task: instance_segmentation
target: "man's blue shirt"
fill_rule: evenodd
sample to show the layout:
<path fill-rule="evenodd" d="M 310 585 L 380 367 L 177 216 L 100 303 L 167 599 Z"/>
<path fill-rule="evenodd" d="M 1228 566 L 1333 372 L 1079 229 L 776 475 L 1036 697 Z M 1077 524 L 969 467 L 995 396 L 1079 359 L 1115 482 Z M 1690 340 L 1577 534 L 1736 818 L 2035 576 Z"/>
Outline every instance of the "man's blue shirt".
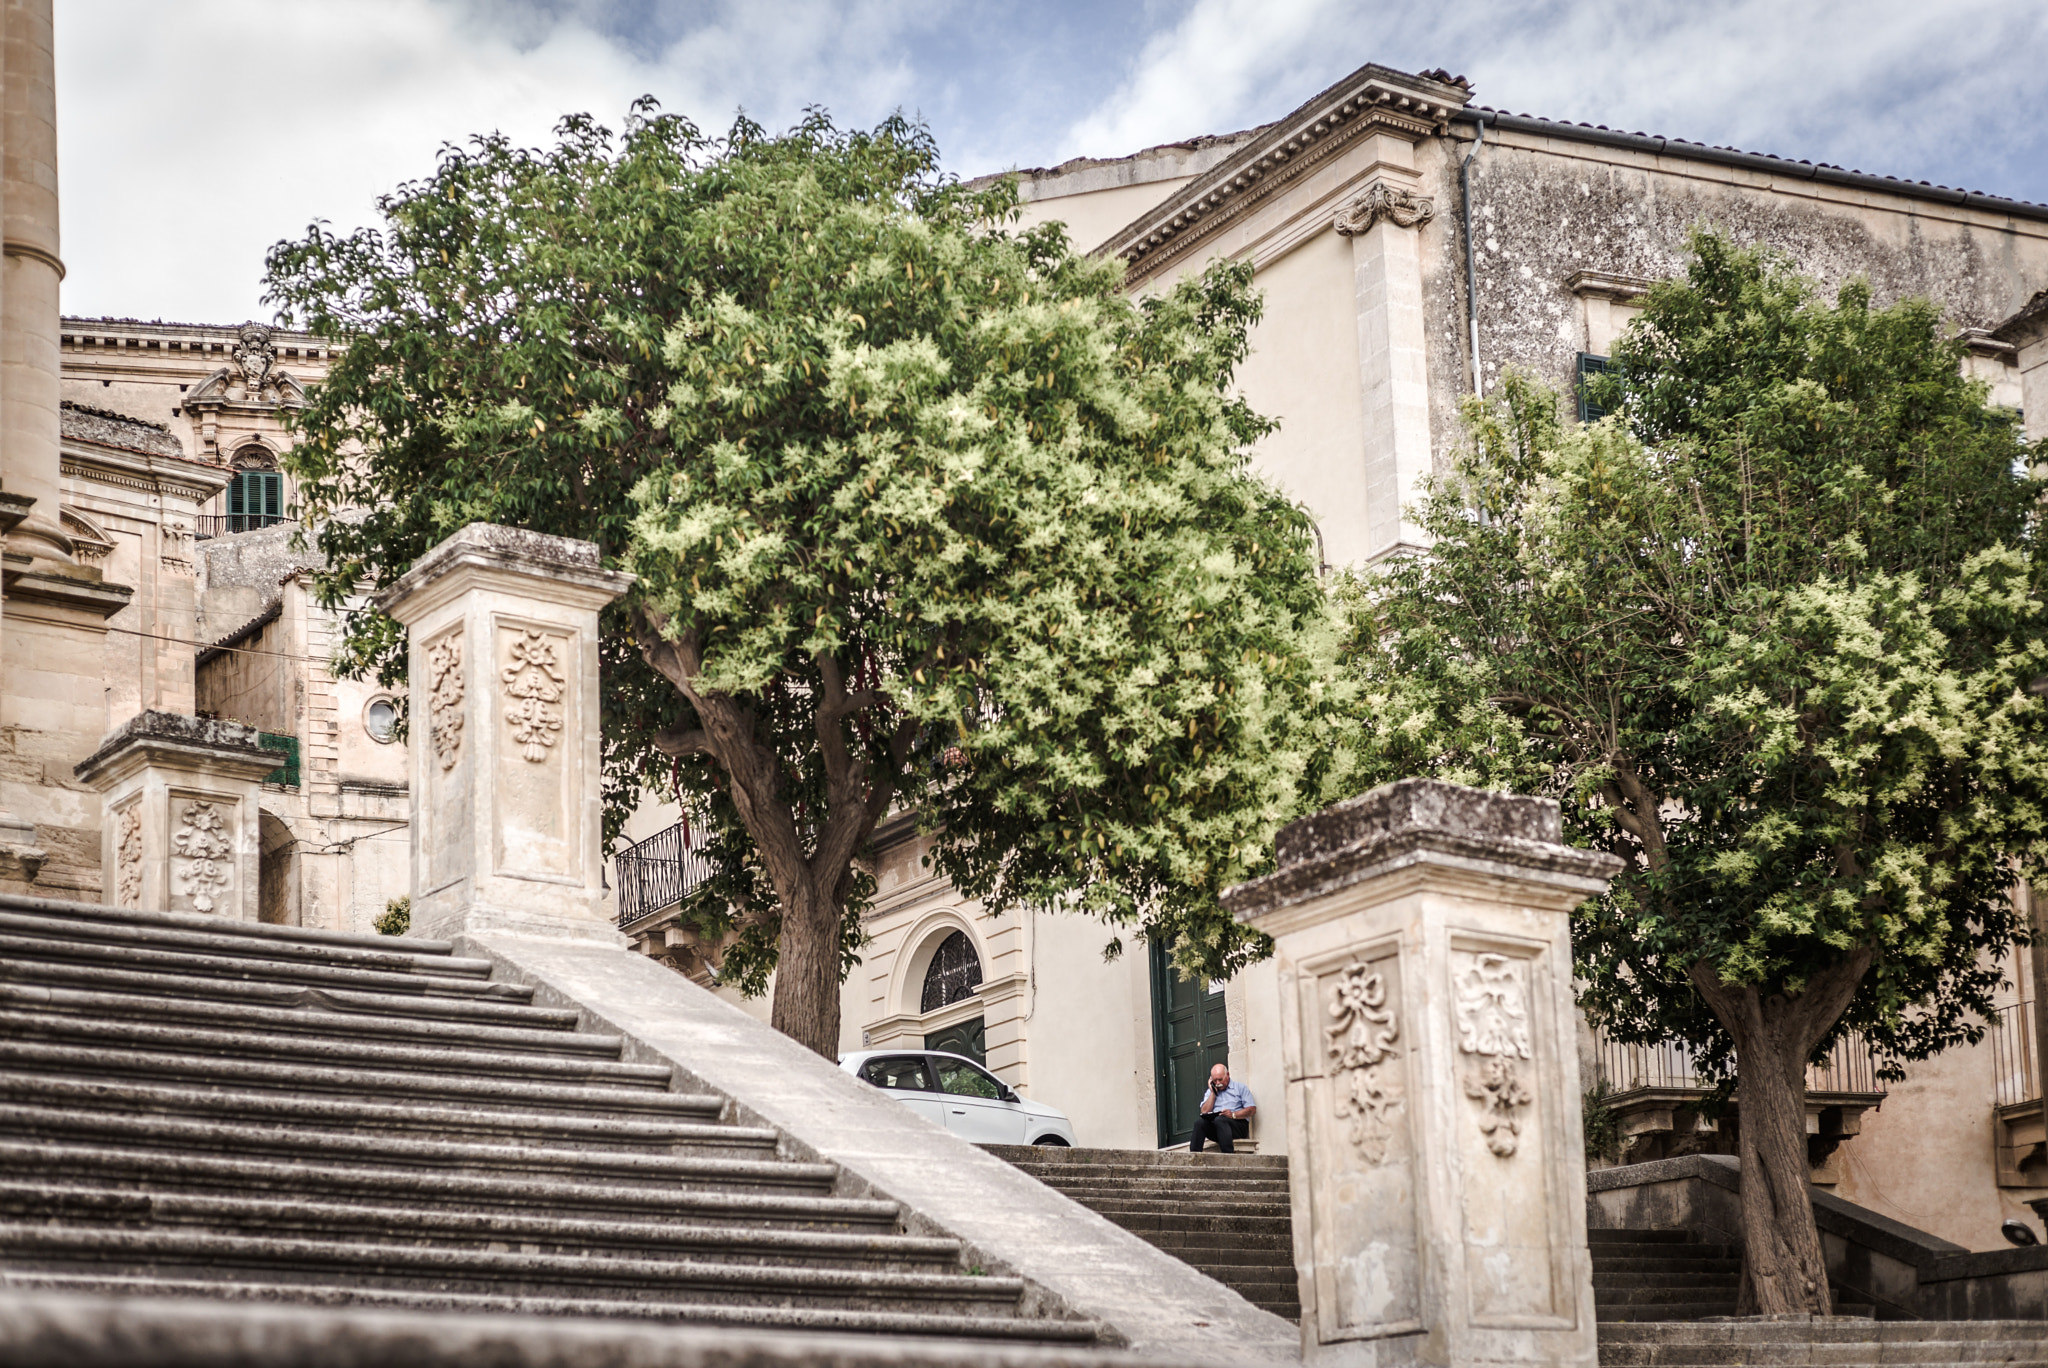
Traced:
<path fill-rule="evenodd" d="M 1240 1110 L 1255 1107 L 1256 1103 L 1248 1089 L 1234 1077 L 1217 1097 L 1211 1111 L 1217 1113 Z"/>

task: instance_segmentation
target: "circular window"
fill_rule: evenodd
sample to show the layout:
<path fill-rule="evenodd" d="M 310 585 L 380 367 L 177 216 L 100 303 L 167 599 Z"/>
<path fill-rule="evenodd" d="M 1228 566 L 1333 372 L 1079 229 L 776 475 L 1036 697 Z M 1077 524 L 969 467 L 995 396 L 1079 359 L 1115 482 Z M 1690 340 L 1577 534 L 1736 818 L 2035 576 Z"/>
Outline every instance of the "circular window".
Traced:
<path fill-rule="evenodd" d="M 374 698 L 367 706 L 365 713 L 365 727 L 372 740 L 381 743 L 391 743 L 396 737 L 398 726 L 398 709 L 394 699 L 387 697 Z"/>

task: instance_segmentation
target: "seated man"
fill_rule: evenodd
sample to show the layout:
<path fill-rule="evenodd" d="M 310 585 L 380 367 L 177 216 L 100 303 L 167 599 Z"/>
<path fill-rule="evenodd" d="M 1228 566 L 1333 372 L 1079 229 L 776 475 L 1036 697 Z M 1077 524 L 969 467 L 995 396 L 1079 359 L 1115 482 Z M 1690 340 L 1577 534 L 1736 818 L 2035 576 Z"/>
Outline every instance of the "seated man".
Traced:
<path fill-rule="evenodd" d="M 1256 1113 L 1256 1104 L 1248 1089 L 1239 1083 L 1233 1082 L 1227 1065 L 1218 1062 L 1211 1070 L 1209 1089 L 1205 1094 L 1195 1123 L 1190 1152 L 1202 1152 L 1206 1139 L 1213 1138 L 1222 1153 L 1234 1153 L 1234 1139 L 1248 1137 L 1250 1118 Z"/>

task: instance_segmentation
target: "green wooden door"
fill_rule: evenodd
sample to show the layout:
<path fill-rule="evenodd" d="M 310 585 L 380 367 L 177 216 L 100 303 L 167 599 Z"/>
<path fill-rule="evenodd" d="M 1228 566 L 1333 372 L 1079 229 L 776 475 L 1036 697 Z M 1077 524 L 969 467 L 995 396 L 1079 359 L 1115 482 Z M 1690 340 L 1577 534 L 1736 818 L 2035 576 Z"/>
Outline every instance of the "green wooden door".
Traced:
<path fill-rule="evenodd" d="M 1167 948 L 1154 942 L 1150 948 L 1152 1010 L 1155 1046 L 1155 1094 L 1157 1099 L 1159 1144 L 1163 1146 L 1188 1143 L 1213 1064 L 1229 1062 L 1225 1001 L 1220 982 L 1211 992 L 1208 985 L 1184 978 L 1172 964 Z"/>

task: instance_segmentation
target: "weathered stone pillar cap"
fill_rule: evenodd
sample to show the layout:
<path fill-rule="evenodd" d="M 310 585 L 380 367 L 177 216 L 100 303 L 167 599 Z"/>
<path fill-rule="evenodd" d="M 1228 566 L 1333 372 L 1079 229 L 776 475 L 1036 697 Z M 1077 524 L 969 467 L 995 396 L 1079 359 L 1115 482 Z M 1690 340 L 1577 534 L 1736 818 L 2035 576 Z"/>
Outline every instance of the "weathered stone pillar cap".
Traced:
<path fill-rule="evenodd" d="M 153 710 L 143 712 L 109 734 L 95 752 L 73 769 L 77 777 L 90 785 L 129 757 L 141 753 L 184 758 L 214 766 L 248 769 L 258 776 L 274 771 L 286 762 L 284 752 L 263 748 L 258 729 L 238 722 L 201 718 Z"/>
<path fill-rule="evenodd" d="M 427 588 L 466 568 L 537 577 L 604 595 L 607 602 L 625 592 L 636 581 L 633 575 L 603 568 L 595 543 L 496 524 L 470 523 L 431 549 L 374 601 L 381 610 L 399 617 L 398 606 Z"/>
<path fill-rule="evenodd" d="M 1613 855 L 1571 847 L 1562 843 L 1561 809 L 1554 799 L 1490 792 L 1430 779 L 1412 778 L 1385 785 L 1284 827 L 1276 839 L 1276 872 L 1224 891 L 1222 901 L 1237 919 L 1245 920 L 1423 860 L 1456 863 L 1599 893 L 1622 864 Z"/>

